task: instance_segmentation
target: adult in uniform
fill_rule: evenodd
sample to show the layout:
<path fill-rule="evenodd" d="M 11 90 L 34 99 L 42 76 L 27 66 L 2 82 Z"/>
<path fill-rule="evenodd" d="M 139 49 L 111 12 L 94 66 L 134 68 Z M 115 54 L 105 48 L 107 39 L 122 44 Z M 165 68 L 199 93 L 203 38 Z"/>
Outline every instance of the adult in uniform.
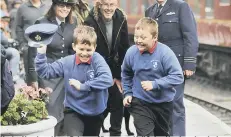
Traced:
<path fill-rule="evenodd" d="M 56 33 L 54 34 L 52 42 L 48 45 L 47 44 L 47 49 L 46 54 L 48 63 L 51 63 L 57 60 L 66 56 L 74 53 L 72 49 L 73 36 L 73 32 L 76 26 L 76 21 L 72 16 L 73 5 L 76 3 L 76 0 L 52 0 L 52 4 L 50 9 L 46 15 L 36 21 L 36 24 L 43 23 L 49 23 L 58 25 L 59 27 Z M 49 87 L 53 89 L 53 91 L 50 96 L 49 100 L 49 104 L 47 105 L 48 113 L 53 116 L 57 119 L 59 123 L 56 125 L 55 130 L 55 135 L 63 135 L 63 133 L 58 131 L 62 131 L 63 121 L 64 114 L 63 113 L 64 108 L 63 104 L 64 98 L 64 85 L 63 78 L 60 78 L 48 80 L 42 80 L 38 79 L 37 73 L 36 73 L 34 64 L 34 60 L 37 51 L 36 48 L 30 47 L 29 50 L 29 66 L 30 74 L 29 76 L 31 80 L 35 83 L 39 83 L 40 87 Z"/>
<path fill-rule="evenodd" d="M 90 12 L 84 23 L 94 28 L 96 32 L 97 36 L 97 43 L 96 52 L 100 53 L 105 59 L 111 69 L 114 80 L 114 85 L 108 89 L 109 94 L 108 103 L 108 107 L 104 114 L 106 118 L 109 111 L 111 113 L 110 118 L 110 122 L 111 126 L 109 130 L 111 136 L 121 136 L 121 127 L 123 115 L 123 102 L 121 83 L 121 66 L 126 52 L 129 46 L 128 36 L 128 32 L 126 16 L 122 11 L 118 9 L 118 0 L 99 0 L 94 7 Z"/>
<path fill-rule="evenodd" d="M 145 16 L 153 18 L 157 21 L 159 26 L 159 30 L 158 41 L 163 43 L 170 47 L 174 52 L 178 59 L 180 63 L 186 78 L 191 76 L 195 72 L 196 66 L 196 59 L 198 48 L 198 42 L 196 25 L 194 17 L 190 8 L 186 2 L 181 0 L 156 0 L 157 2 L 145 11 Z M 177 92 L 174 98 L 174 107 L 171 126 L 172 126 L 171 135 L 176 136 L 185 136 L 185 109 L 183 101 L 184 93 L 184 89 L 185 83 L 175 87 Z"/>
<path fill-rule="evenodd" d="M 38 0 L 27 0 L 29 1 L 25 2 L 18 8 L 16 16 L 16 37 L 20 44 L 20 49 L 23 53 L 23 58 L 24 66 L 26 77 L 26 83 L 36 88 L 38 86 L 34 83 L 32 83 L 31 79 L 29 79 L 28 75 L 29 71 L 28 64 L 28 43 L 25 37 L 24 36 L 25 30 L 30 26 L 34 24 L 37 19 L 43 16 L 47 12 L 48 8 L 49 7 L 42 2 L 44 1 Z"/>

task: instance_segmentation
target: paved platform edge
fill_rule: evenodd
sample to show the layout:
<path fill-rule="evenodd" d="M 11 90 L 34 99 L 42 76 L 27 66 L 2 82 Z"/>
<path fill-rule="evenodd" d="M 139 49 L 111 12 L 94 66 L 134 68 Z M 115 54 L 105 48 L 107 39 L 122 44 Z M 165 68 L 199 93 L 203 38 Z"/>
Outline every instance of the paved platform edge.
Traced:
<path fill-rule="evenodd" d="M 213 119 L 219 122 L 219 125 L 223 127 L 222 128 L 226 131 L 228 136 L 231 136 L 231 127 L 230 127 L 218 118 L 205 109 L 201 106 L 191 101 L 184 98 L 184 101 L 185 103 L 188 102 L 193 104 L 200 108 L 204 109 L 207 113 L 207 117 L 208 115 L 209 119 Z"/>

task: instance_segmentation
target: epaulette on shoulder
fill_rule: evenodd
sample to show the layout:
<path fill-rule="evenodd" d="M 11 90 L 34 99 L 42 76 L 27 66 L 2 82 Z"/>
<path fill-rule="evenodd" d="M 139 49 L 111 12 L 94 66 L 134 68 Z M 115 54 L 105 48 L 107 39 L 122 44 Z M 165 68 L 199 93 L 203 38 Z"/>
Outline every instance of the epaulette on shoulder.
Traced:
<path fill-rule="evenodd" d="M 149 10 L 153 8 L 154 8 L 155 4 L 158 4 L 156 3 L 151 5 L 148 6 L 148 7 L 145 11 Z"/>

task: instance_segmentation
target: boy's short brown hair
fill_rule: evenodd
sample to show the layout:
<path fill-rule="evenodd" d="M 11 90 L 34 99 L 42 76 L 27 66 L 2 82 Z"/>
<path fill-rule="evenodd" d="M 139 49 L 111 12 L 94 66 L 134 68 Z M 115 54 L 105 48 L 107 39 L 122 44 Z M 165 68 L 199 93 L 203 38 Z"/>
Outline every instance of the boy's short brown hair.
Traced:
<path fill-rule="evenodd" d="M 75 45 L 79 43 L 84 44 L 86 44 L 96 46 L 97 36 L 95 32 L 93 27 L 88 26 L 84 25 L 81 25 L 79 26 L 74 30 L 73 39 Z"/>
<path fill-rule="evenodd" d="M 152 36 L 157 38 L 158 36 L 158 23 L 154 20 L 149 17 L 144 17 L 140 19 L 137 23 L 135 27 L 136 30 L 142 29 L 146 27 L 148 27 L 148 29 L 149 29 Z"/>

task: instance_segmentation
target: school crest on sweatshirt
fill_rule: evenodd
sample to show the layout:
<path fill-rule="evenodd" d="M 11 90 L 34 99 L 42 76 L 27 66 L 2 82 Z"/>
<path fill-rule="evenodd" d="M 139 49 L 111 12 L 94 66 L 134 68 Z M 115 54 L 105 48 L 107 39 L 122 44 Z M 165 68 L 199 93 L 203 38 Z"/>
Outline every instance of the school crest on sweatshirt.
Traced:
<path fill-rule="evenodd" d="M 87 72 L 87 79 L 89 80 L 94 78 L 95 77 L 94 70 L 90 70 L 88 71 Z"/>
<path fill-rule="evenodd" d="M 154 69 L 155 70 L 157 70 L 159 66 L 159 61 L 155 60 L 152 60 L 151 62 Z"/>

